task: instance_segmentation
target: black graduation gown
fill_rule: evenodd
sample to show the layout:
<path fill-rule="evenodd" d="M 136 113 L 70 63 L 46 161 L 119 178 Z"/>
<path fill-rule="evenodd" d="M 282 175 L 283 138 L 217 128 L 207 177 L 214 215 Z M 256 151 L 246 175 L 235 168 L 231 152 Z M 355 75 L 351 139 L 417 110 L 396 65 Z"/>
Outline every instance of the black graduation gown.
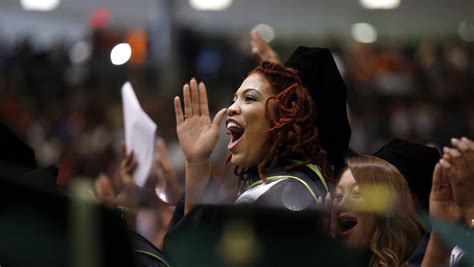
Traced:
<path fill-rule="evenodd" d="M 295 178 L 283 179 L 268 179 L 272 182 L 279 182 L 255 198 L 237 201 L 228 205 L 215 205 L 203 204 L 195 206 L 189 213 L 184 216 L 184 205 L 183 200 L 178 204 L 164 241 L 164 252 L 172 266 L 318 266 L 367 266 L 366 254 L 355 252 L 344 247 L 338 242 L 321 231 L 321 217 L 318 211 L 312 209 L 316 204 L 315 196 L 325 196 L 327 191 L 324 182 L 313 171 L 305 167 L 288 173 L 281 168 L 269 169 L 265 174 L 267 178 L 287 176 Z M 248 174 L 251 182 L 258 182 L 259 178 L 255 171 L 251 170 Z M 215 191 L 217 187 L 211 182 L 205 191 Z M 240 255 L 245 260 L 241 262 L 232 262 L 236 255 Z M 252 255 L 247 258 L 247 263 L 243 255 Z M 342 257 L 333 257 L 338 254 Z M 243 243 L 247 245 L 238 246 Z"/>
<path fill-rule="evenodd" d="M 133 255 L 136 263 L 136 267 L 170 267 L 165 257 L 160 249 L 156 247 L 148 240 L 137 232 L 130 230 L 129 232 L 129 236 L 131 243 Z"/>
<path fill-rule="evenodd" d="M 205 190 L 204 203 L 210 204 L 223 205 L 242 204 L 250 204 L 267 207 L 282 208 L 293 210 L 302 210 L 308 208 L 314 207 L 315 201 L 312 192 L 317 196 L 324 197 L 328 191 L 324 181 L 312 170 L 306 167 L 302 167 L 297 170 L 289 172 L 280 167 L 270 169 L 265 172 L 266 177 L 287 176 L 291 176 L 299 178 L 310 187 L 310 190 L 300 181 L 293 179 L 288 179 L 280 182 L 255 199 L 239 202 L 239 199 L 233 203 L 228 199 L 218 196 L 219 186 L 217 181 L 212 176 Z M 172 232 L 175 227 L 183 219 L 184 213 L 184 194 L 177 204 L 167 232 Z M 260 180 L 256 168 L 250 168 L 246 174 L 249 178 L 249 184 L 252 184 Z M 195 211 L 193 216 L 198 216 L 199 211 Z M 199 218 L 193 218 L 193 220 L 199 221 Z"/>

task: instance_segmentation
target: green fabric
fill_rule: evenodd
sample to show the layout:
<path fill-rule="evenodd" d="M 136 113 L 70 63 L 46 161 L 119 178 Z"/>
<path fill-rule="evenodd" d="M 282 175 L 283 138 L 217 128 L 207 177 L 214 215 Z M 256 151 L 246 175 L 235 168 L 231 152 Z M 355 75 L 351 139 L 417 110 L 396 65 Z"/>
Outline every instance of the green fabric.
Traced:
<path fill-rule="evenodd" d="M 329 189 L 323 176 L 320 171 L 315 165 L 311 164 L 307 164 L 306 166 L 312 170 L 312 171 L 316 173 L 316 174 L 319 178 L 324 186 L 327 192 L 329 192 Z"/>
<path fill-rule="evenodd" d="M 474 230 L 468 229 L 464 226 L 455 224 L 442 220 L 434 218 L 428 217 L 430 216 L 426 213 L 421 214 L 423 219 L 431 223 L 432 227 L 432 231 L 436 232 L 445 243 L 451 246 L 459 246 L 464 252 L 463 260 L 471 266 L 474 265 Z"/>
<path fill-rule="evenodd" d="M 305 166 L 309 168 L 311 170 L 318 176 L 325 188 L 328 193 L 329 191 L 329 189 L 323 176 L 317 166 L 313 164 L 306 164 Z M 298 163 L 302 163 L 302 161 L 294 160 L 293 161 L 293 162 Z"/>

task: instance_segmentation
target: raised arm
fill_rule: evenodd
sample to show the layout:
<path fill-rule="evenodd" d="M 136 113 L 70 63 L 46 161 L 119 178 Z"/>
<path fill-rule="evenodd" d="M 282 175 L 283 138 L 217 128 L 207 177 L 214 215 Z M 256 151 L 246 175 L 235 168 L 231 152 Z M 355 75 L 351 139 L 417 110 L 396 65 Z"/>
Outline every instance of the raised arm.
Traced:
<path fill-rule="evenodd" d="M 174 169 L 172 165 L 170 157 L 167 149 L 166 144 L 164 139 L 160 137 L 156 140 L 155 151 L 154 167 L 152 172 L 152 176 L 154 175 L 156 180 L 155 187 L 155 192 L 160 199 L 164 202 L 171 205 L 175 205 L 178 201 L 181 194 L 181 189 L 178 183 L 178 178 Z"/>
<path fill-rule="evenodd" d="M 264 61 L 268 61 L 274 63 L 281 63 L 281 62 L 277 54 L 270 45 L 266 42 L 265 42 L 257 29 L 252 29 L 250 33 L 251 43 L 252 48 L 251 52 L 262 62 Z"/>
<path fill-rule="evenodd" d="M 206 88 L 203 82 L 198 83 L 193 77 L 189 84 L 185 84 L 183 88 L 183 93 L 184 111 L 181 106 L 181 101 L 179 97 L 175 97 L 174 103 L 177 127 L 177 133 L 180 144 L 186 159 L 185 194 L 185 214 L 191 210 L 195 205 L 201 202 L 203 191 L 208 181 L 210 174 L 210 156 L 216 144 L 219 134 L 219 126 L 224 116 L 226 109 L 222 109 L 217 113 L 212 122 L 209 113 L 208 102 Z"/>
<path fill-rule="evenodd" d="M 449 154 L 449 161 L 451 165 L 452 173 L 452 183 L 454 198 L 461 210 L 465 224 L 470 228 L 474 228 L 474 195 L 472 191 L 474 188 L 474 142 L 464 137 L 460 139 L 453 138 L 452 141 L 453 149 L 446 149 L 445 154 Z"/>
<path fill-rule="evenodd" d="M 454 199 L 453 192 L 451 185 L 451 178 L 449 175 L 451 166 L 445 159 L 441 159 L 439 163 L 436 164 L 433 174 L 432 187 L 430 195 L 430 201 L 429 206 L 430 212 L 430 216 L 439 219 L 455 223 L 459 222 L 462 218 L 460 210 Z M 436 229 L 433 229 L 427 247 L 421 266 L 426 267 L 446 266 L 449 260 L 450 253 L 452 248 L 446 245 L 440 238 Z"/>
<path fill-rule="evenodd" d="M 453 146 L 452 148 L 445 147 L 443 150 L 443 158 L 436 167 L 433 177 L 433 184 L 430 199 L 430 210 L 431 216 L 436 217 L 455 223 L 463 223 L 472 228 L 474 223 L 474 197 L 472 193 L 474 186 L 474 142 L 464 137 L 460 139 L 453 138 L 451 142 Z M 439 266 L 447 262 L 451 248 L 446 246 L 439 238 L 435 229 L 431 236 L 422 266 Z"/>

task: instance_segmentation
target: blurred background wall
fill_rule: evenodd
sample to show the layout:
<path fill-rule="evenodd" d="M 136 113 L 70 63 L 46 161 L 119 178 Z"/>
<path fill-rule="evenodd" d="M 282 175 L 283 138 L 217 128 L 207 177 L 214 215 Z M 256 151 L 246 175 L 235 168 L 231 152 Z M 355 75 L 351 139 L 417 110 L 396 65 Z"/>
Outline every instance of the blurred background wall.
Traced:
<path fill-rule="evenodd" d="M 442 146 L 455 136 L 474 136 L 474 1 L 460 0 L 359 0 L 94 0 L 0 0 L 0 119 L 12 127 L 34 147 L 40 164 L 57 164 L 60 168 L 60 181 L 65 184 L 74 176 L 96 177 L 101 171 L 113 176 L 119 159 L 119 144 L 123 137 L 123 130 L 120 87 L 127 80 L 131 81 L 144 108 L 158 125 L 158 133 L 167 140 L 176 168 L 180 169 L 183 163 L 176 137 L 172 98 L 181 93 L 182 85 L 193 76 L 207 83 L 212 111 L 227 106 L 233 93 L 247 73 L 258 62 L 250 55 L 249 30 L 258 25 L 284 61 L 297 45 L 330 47 L 347 84 L 352 130 L 351 148 L 360 153 L 370 153 L 393 136 Z M 215 154 L 215 173 L 224 175 L 223 161 L 226 140 L 222 140 Z"/>

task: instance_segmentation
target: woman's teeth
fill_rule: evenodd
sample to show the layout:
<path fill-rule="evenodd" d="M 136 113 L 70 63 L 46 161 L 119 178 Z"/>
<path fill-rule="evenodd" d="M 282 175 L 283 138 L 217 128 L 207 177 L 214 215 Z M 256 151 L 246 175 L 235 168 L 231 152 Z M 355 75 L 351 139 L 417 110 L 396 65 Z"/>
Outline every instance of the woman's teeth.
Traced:
<path fill-rule="evenodd" d="M 228 129 L 232 128 L 241 129 L 242 127 L 236 123 L 231 121 L 232 122 L 228 122 L 227 127 Z"/>

